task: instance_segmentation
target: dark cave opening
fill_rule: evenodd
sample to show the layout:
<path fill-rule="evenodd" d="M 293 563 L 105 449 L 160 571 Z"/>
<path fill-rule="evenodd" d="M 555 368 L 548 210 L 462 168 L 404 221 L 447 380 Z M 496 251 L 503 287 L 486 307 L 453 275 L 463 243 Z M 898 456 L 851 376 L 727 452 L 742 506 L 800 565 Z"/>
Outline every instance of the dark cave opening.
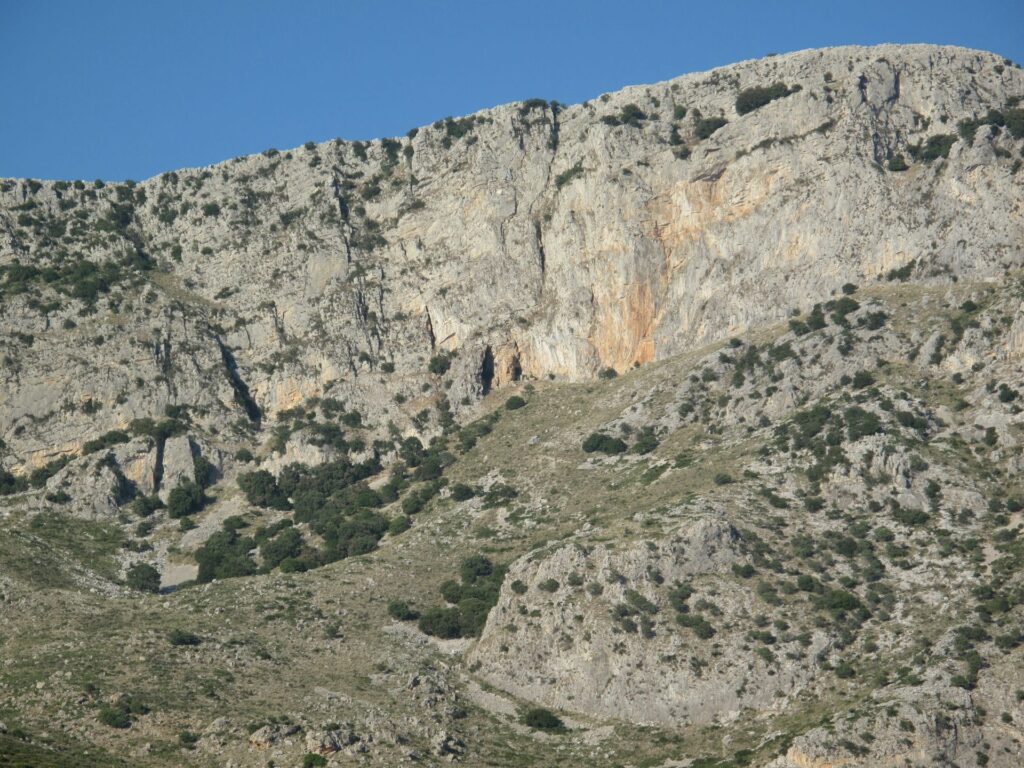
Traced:
<path fill-rule="evenodd" d="M 483 396 L 486 396 L 491 390 L 494 377 L 494 358 L 492 349 L 489 345 L 485 350 L 481 363 L 479 374 Z"/>

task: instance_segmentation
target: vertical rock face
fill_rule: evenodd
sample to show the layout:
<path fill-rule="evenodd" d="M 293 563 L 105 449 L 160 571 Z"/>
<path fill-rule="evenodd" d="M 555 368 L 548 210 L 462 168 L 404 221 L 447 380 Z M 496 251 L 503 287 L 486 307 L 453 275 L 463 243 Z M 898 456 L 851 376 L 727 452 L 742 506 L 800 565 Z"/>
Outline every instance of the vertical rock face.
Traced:
<path fill-rule="evenodd" d="M 808 307 L 848 281 L 863 283 L 903 267 L 918 276 L 988 277 L 1020 261 L 1023 229 L 1019 134 L 984 119 L 989 110 L 1009 110 L 1024 91 L 1022 72 L 990 53 L 936 46 L 882 46 L 805 51 L 631 88 L 573 107 L 531 100 L 429 125 L 400 140 L 310 145 L 284 154 L 273 150 L 206 168 L 167 173 L 134 186 L 5 181 L 0 184 L 0 259 L 6 324 L 32 336 L 32 344 L 5 339 L 7 362 L 0 373 L 0 434 L 24 464 L 75 451 L 82 438 L 181 403 L 199 406 L 209 426 L 242 420 L 254 427 L 313 396 L 346 399 L 379 424 L 391 420 L 406 432 L 425 401 L 409 396 L 431 385 L 430 402 L 446 397 L 456 411 L 486 391 L 523 376 L 589 377 L 604 366 L 620 370 L 669 356 Z M 785 95 L 740 111 L 739 94 L 776 84 Z M 441 352 L 458 352 L 442 381 L 428 373 L 427 361 Z M 958 132 L 958 122 L 980 119 L 974 130 Z"/>

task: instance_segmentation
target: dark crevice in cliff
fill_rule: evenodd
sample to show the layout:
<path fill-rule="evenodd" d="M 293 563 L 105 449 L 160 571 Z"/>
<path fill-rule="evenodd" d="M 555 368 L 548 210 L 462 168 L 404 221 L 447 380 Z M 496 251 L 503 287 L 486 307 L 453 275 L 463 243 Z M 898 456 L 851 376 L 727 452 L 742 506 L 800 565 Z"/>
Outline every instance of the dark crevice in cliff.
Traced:
<path fill-rule="evenodd" d="M 161 435 L 156 438 L 156 443 L 155 447 L 156 453 L 153 471 L 153 494 L 159 493 L 161 486 L 164 469 L 163 465 L 166 437 Z"/>
<path fill-rule="evenodd" d="M 239 374 L 236 362 L 231 352 L 223 342 L 218 335 L 214 334 L 213 337 L 219 348 L 226 375 L 234 393 L 235 402 L 243 409 L 249 419 L 256 427 L 260 426 L 262 414 L 258 406 L 252 397 L 246 384 Z"/>
<path fill-rule="evenodd" d="M 333 194 L 337 203 L 339 215 L 341 219 L 341 224 L 340 229 L 347 264 L 352 264 L 351 244 L 348 232 L 349 224 L 349 210 L 347 201 L 342 192 L 342 186 L 336 174 L 333 179 L 332 186 Z"/>
<path fill-rule="evenodd" d="M 479 372 L 478 373 L 482 395 L 486 396 L 491 390 L 494 377 L 494 358 L 492 348 L 488 345 L 484 352 Z"/>
<path fill-rule="evenodd" d="M 522 368 L 518 352 L 512 356 L 509 367 L 510 379 L 514 382 L 520 381 L 522 374 Z"/>
<path fill-rule="evenodd" d="M 436 339 L 432 324 L 431 318 L 428 309 L 425 312 L 426 319 L 425 328 L 431 348 L 433 351 L 436 347 Z"/>
<path fill-rule="evenodd" d="M 541 274 L 542 281 L 546 274 L 546 255 L 544 247 L 542 227 L 540 221 L 534 221 L 534 228 L 538 253 L 539 266 Z"/>

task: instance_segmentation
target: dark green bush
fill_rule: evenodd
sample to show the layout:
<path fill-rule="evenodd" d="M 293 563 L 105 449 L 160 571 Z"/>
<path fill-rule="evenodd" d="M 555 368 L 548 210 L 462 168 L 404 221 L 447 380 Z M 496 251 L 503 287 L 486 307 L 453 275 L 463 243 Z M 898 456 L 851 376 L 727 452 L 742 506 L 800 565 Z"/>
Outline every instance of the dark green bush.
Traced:
<path fill-rule="evenodd" d="M 956 134 L 940 134 L 929 137 L 924 145 L 910 148 L 911 153 L 917 158 L 925 162 L 930 162 L 940 158 L 948 158 L 950 150 L 957 140 Z"/>
<path fill-rule="evenodd" d="M 721 128 L 727 124 L 729 120 L 719 117 L 712 117 L 708 118 L 702 118 L 697 121 L 695 125 L 695 133 L 698 138 L 702 140 L 708 138 Z"/>
<path fill-rule="evenodd" d="M 871 373 L 863 370 L 857 370 L 852 379 L 852 386 L 856 389 L 862 389 L 875 383 L 875 380 Z"/>
<path fill-rule="evenodd" d="M 1004 111 L 1005 126 L 1014 139 L 1019 139 L 1024 138 L 1024 109 L 1020 108 L 1012 108 Z"/>
<path fill-rule="evenodd" d="M 768 86 L 759 86 L 745 89 L 739 92 L 735 104 L 737 113 L 743 115 L 753 111 L 777 99 L 782 98 L 796 92 L 799 88 L 790 89 L 784 83 L 778 82 Z"/>
<path fill-rule="evenodd" d="M 256 545 L 251 537 L 240 537 L 236 531 L 221 531 L 215 532 L 196 552 L 195 558 L 199 565 L 197 580 L 204 583 L 217 579 L 251 575 L 256 572 L 256 567 L 247 554 Z"/>
<path fill-rule="evenodd" d="M 113 430 L 93 440 L 88 441 L 82 445 L 82 455 L 88 455 L 113 446 L 114 445 L 128 442 L 130 438 L 126 432 L 119 430 Z"/>
<path fill-rule="evenodd" d="M 394 600 L 389 602 L 387 609 L 390 616 L 400 621 L 410 621 L 418 619 L 420 615 L 419 612 L 412 608 L 407 602 L 399 600 Z"/>
<path fill-rule="evenodd" d="M 201 510 L 206 501 L 202 488 L 194 482 L 186 480 L 172 490 L 169 495 L 167 504 L 168 514 L 172 519 L 181 518 Z"/>
<path fill-rule="evenodd" d="M 104 705 L 99 711 L 98 718 L 101 723 L 110 727 L 120 729 L 126 729 L 130 727 L 132 722 L 129 712 L 125 709 L 119 706 Z"/>
<path fill-rule="evenodd" d="M 460 583 L 450 580 L 441 585 L 440 591 L 446 602 L 453 604 L 452 608 L 430 608 L 420 616 L 419 627 L 425 633 L 444 638 L 478 636 L 482 630 L 490 609 L 496 604 L 505 572 L 505 567 L 496 567 L 488 558 L 478 555 L 465 559 L 460 566 Z"/>
<path fill-rule="evenodd" d="M 187 730 L 183 730 L 179 732 L 178 737 L 179 743 L 189 749 L 199 741 L 199 735 Z"/>
<path fill-rule="evenodd" d="M 716 633 L 711 624 L 699 615 L 687 613 L 679 613 L 676 618 L 677 623 L 692 630 L 697 637 L 703 639 L 709 639 Z"/>
<path fill-rule="evenodd" d="M 199 636 L 184 630 L 176 628 L 171 631 L 168 636 L 169 643 L 173 646 L 197 646 L 201 644 L 202 640 Z"/>
<path fill-rule="evenodd" d="M 126 584 L 133 589 L 140 591 L 154 593 L 159 592 L 160 586 L 160 574 L 158 570 L 149 564 L 141 563 L 137 563 L 128 569 L 126 576 Z"/>
<path fill-rule="evenodd" d="M 644 121 L 648 119 L 648 115 L 640 109 L 638 105 L 631 103 L 625 105 L 620 112 L 614 115 L 607 115 L 601 118 L 604 123 L 612 126 L 625 125 L 633 127 L 640 127 Z"/>
<path fill-rule="evenodd" d="M 476 490 L 472 487 L 463 483 L 456 483 L 451 488 L 451 495 L 454 500 L 461 502 L 473 498 L 476 494 Z"/>
<path fill-rule="evenodd" d="M 538 589 L 550 593 L 554 593 L 559 589 L 560 585 L 558 581 L 552 578 L 549 578 L 538 584 Z"/>
<path fill-rule="evenodd" d="M 427 610 L 420 616 L 418 624 L 419 629 L 426 634 L 444 639 L 450 639 L 462 637 L 461 616 L 458 607 L 444 608 L 434 607 Z"/>
<path fill-rule="evenodd" d="M 654 432 L 653 427 L 645 426 L 641 430 L 636 441 L 630 450 L 631 453 L 640 454 L 646 454 L 650 453 L 656 449 L 660 443 Z"/>
<path fill-rule="evenodd" d="M 303 546 L 303 538 L 300 532 L 293 526 L 285 529 L 272 538 L 260 543 L 260 551 L 265 569 L 270 570 L 276 567 L 289 558 L 296 558 L 301 554 Z"/>
<path fill-rule="evenodd" d="M 570 168 L 558 174 L 555 178 L 555 185 L 557 189 L 560 189 L 574 179 L 583 176 L 584 172 L 582 161 L 579 161 Z"/>
<path fill-rule="evenodd" d="M 505 406 L 506 410 L 510 411 L 520 409 L 526 405 L 526 400 L 516 394 L 506 400 Z"/>
<path fill-rule="evenodd" d="M 887 162 L 888 170 L 892 172 L 902 172 L 909 169 L 909 165 L 907 164 L 902 154 L 896 154 Z"/>
<path fill-rule="evenodd" d="M 287 496 L 279 487 L 277 481 L 271 473 L 265 470 L 257 470 L 259 471 L 240 474 L 237 481 L 239 488 L 245 493 L 247 501 L 254 506 L 283 510 L 291 508 Z"/>
<path fill-rule="evenodd" d="M 531 708 L 525 712 L 522 718 L 522 723 L 531 728 L 549 731 L 559 731 L 564 729 L 564 724 L 562 720 L 549 710 L 542 708 Z"/>
<path fill-rule="evenodd" d="M 592 433 L 582 444 L 583 451 L 588 453 L 597 452 L 601 452 L 607 454 L 617 454 L 625 452 L 627 448 L 626 444 L 620 439 L 601 433 Z"/>
<path fill-rule="evenodd" d="M 393 518 L 390 522 L 388 528 L 388 534 L 392 536 L 400 535 L 411 528 L 412 523 L 411 518 L 401 515 Z"/>
<path fill-rule="evenodd" d="M 855 440 L 878 433 L 881 429 L 881 422 L 877 415 L 858 406 L 852 406 L 845 409 L 844 416 L 846 423 L 849 440 Z"/>
<path fill-rule="evenodd" d="M 429 372 L 435 375 L 442 375 L 449 370 L 451 363 L 451 358 L 448 354 L 442 353 L 432 357 L 429 362 L 428 367 Z"/>

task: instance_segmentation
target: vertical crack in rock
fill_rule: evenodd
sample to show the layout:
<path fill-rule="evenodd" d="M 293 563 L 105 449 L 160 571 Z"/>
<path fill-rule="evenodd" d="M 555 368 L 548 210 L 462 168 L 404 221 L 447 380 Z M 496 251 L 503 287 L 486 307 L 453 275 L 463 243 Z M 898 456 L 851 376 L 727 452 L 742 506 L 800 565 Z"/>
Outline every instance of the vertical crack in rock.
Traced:
<path fill-rule="evenodd" d="M 432 351 L 436 348 L 436 339 L 429 311 L 429 309 L 425 309 L 426 323 L 425 328 Z"/>
<path fill-rule="evenodd" d="M 552 114 L 551 125 L 551 132 L 549 141 L 549 145 L 553 154 L 557 152 L 559 145 L 559 128 L 558 115 L 560 107 L 557 101 L 552 101 L 549 105 Z"/>
<path fill-rule="evenodd" d="M 215 332 L 213 337 L 220 351 L 226 375 L 231 386 L 234 391 L 234 398 L 236 402 L 244 411 L 252 423 L 258 428 L 261 422 L 262 414 L 258 406 L 253 399 L 246 384 L 238 372 L 237 364 L 231 352 Z"/>
<path fill-rule="evenodd" d="M 338 208 L 339 213 L 341 220 L 340 229 L 347 263 L 351 265 L 352 261 L 351 245 L 348 232 L 349 222 L 349 210 L 347 201 L 342 193 L 341 184 L 336 173 L 335 173 L 332 183 L 332 189 Z"/>
<path fill-rule="evenodd" d="M 153 470 L 153 494 L 157 494 L 161 490 L 162 479 L 164 471 L 163 465 L 166 437 L 160 433 L 155 439 L 156 444 L 155 447 L 156 453 Z"/>
<path fill-rule="evenodd" d="M 535 221 L 534 224 L 535 237 L 538 250 L 538 258 L 541 278 L 542 290 L 546 274 L 546 255 L 544 247 L 542 227 L 540 221 Z"/>

